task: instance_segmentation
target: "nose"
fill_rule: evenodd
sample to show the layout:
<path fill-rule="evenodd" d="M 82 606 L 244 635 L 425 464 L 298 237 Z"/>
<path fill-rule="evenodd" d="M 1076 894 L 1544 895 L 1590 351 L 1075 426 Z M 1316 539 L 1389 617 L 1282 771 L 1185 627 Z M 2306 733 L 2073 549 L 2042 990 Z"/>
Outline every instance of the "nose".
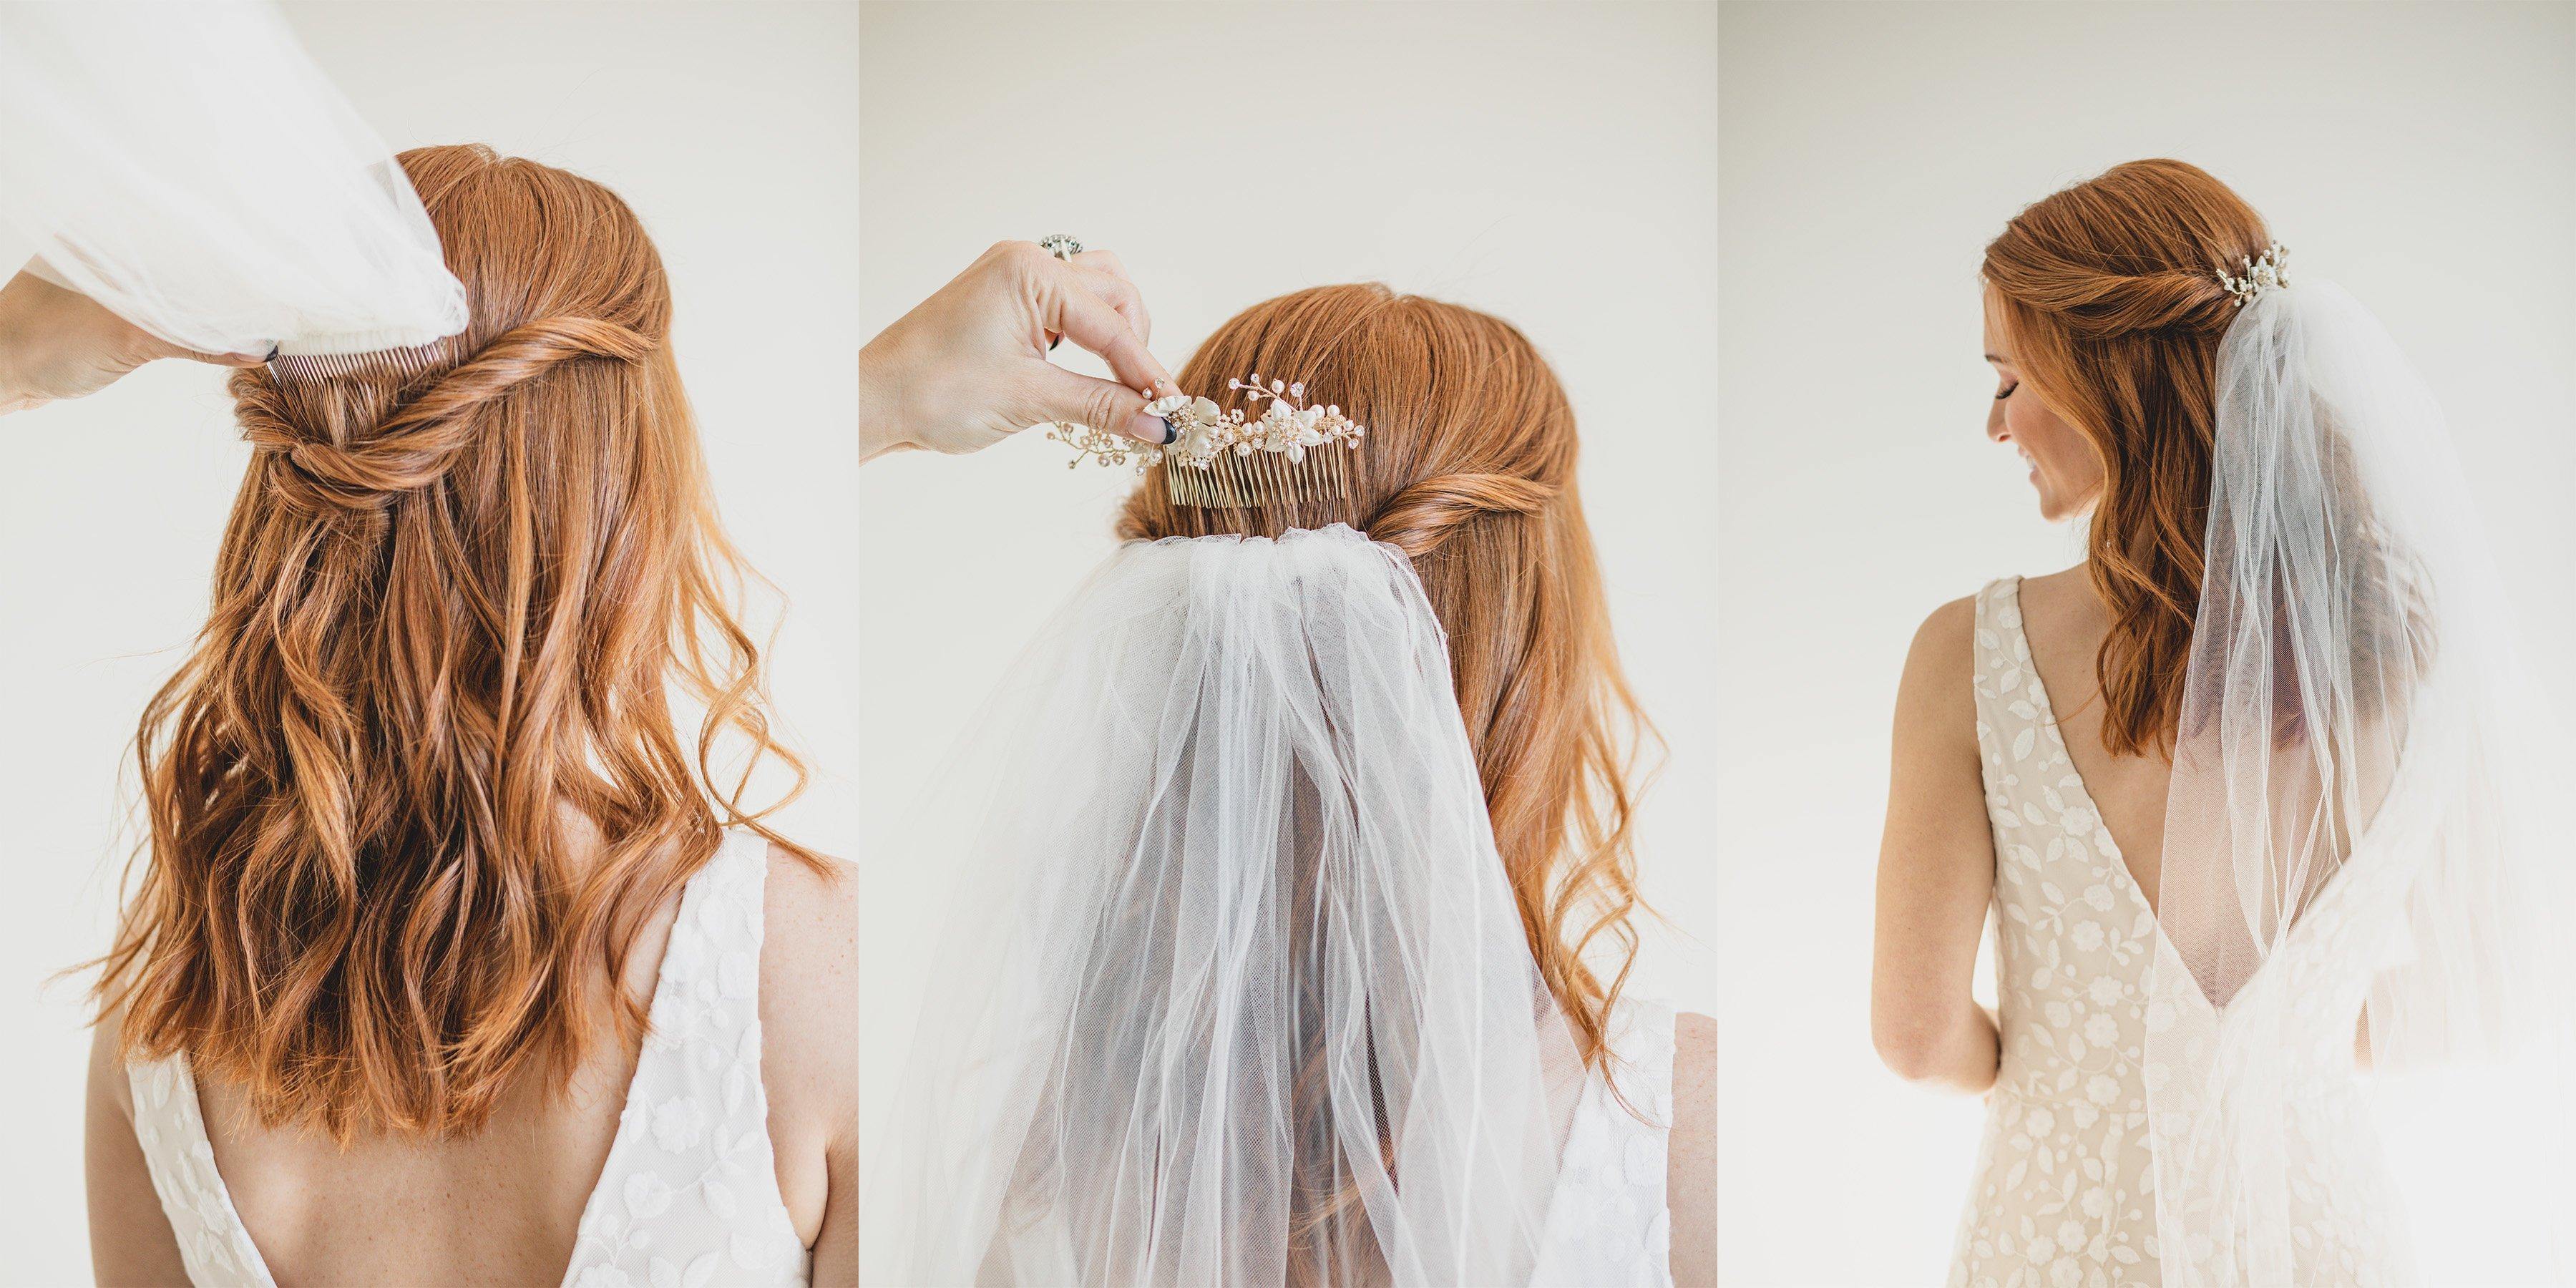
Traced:
<path fill-rule="evenodd" d="M 1990 408 L 1984 432 L 1991 442 L 2000 443 L 2007 441 L 2010 436 L 2006 428 L 2003 404 L 1999 400 Z"/>

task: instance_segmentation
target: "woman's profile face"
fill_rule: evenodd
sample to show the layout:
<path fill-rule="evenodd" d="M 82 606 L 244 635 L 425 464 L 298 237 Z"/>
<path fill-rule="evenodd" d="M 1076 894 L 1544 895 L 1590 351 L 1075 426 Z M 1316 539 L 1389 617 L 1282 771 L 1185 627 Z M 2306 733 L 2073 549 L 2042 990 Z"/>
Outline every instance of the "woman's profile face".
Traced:
<path fill-rule="evenodd" d="M 2030 481 L 2038 493 L 2041 514 L 2050 521 L 2060 521 L 2084 513 L 2097 498 L 2105 477 L 2100 457 L 2088 437 L 2049 408 L 2026 382 L 1992 293 L 1987 294 L 1984 316 L 1984 357 L 1996 370 L 1998 382 L 1985 430 L 1989 440 L 2015 448 L 2028 464 Z"/>

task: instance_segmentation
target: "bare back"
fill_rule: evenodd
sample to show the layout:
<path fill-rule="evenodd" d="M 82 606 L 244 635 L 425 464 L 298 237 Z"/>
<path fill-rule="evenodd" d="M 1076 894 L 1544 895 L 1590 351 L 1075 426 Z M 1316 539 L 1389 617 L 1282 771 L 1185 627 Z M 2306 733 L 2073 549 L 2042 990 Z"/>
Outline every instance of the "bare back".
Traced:
<path fill-rule="evenodd" d="M 197 1085 L 197 1098 L 223 1187 L 277 1284 L 552 1284 L 563 1279 L 584 1213 L 616 1138 L 640 1055 L 636 1045 L 601 1041 L 561 1093 L 528 1082 L 510 1090 L 483 1131 L 446 1141 L 363 1136 L 344 1149 L 304 1128 L 263 1128 L 252 1118 L 241 1086 L 209 1080 Z M 759 968 L 760 1066 L 778 1192 L 800 1243 L 815 1251 L 815 1282 L 840 1284 L 855 1278 L 855 1080 L 845 998 L 854 984 L 855 906 L 847 873 L 826 879 L 774 846 L 769 850 Z M 132 1097 L 112 1041 L 113 1022 L 101 1025 L 92 1060 L 89 1155 L 94 1262 L 102 1284 L 186 1283 L 186 1272 L 135 1136 Z M 619 985 L 639 1001 L 652 998 L 679 905 L 676 898 L 642 930 Z"/>

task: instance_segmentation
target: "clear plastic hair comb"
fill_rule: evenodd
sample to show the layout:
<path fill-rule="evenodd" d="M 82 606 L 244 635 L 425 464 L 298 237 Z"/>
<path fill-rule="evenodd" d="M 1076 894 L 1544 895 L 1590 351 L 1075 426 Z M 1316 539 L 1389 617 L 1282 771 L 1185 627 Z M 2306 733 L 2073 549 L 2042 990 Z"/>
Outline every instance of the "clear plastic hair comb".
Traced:
<path fill-rule="evenodd" d="M 276 354 L 265 363 L 270 374 L 281 382 L 317 381 L 352 376 L 386 376 L 406 382 L 441 366 L 452 365 L 463 342 L 461 335 L 419 346 L 335 354 Z"/>

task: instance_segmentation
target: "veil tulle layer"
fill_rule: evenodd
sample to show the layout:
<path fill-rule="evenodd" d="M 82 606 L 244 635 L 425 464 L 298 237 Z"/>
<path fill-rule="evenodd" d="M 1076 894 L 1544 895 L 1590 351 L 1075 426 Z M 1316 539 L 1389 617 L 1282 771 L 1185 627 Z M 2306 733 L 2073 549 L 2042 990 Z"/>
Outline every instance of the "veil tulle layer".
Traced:
<path fill-rule="evenodd" d="M 421 345 L 462 331 L 469 319 L 463 289 L 447 269 L 433 227 L 393 154 L 305 54 L 281 17 L 262 0 L 132 3 L 127 0 L 28 0 L 0 5 L 0 229 L 35 247 L 37 274 L 89 296 L 162 340 L 200 352 L 334 354 Z"/>
<path fill-rule="evenodd" d="M 1494 845 L 1437 621 L 1405 556 L 1338 525 L 1281 537 L 1172 539 L 1126 545 L 1074 596 L 1015 669 L 954 765 L 913 861 L 958 868 L 969 896 L 934 975 L 888 1152 L 871 1178 L 867 1245 L 890 1284 L 1507 1284 L 1527 1282 L 1554 1181 L 1559 1113 L 1581 1076 L 1569 1030 L 1538 977 Z"/>
<path fill-rule="evenodd" d="M 2179 719 L 2163 849 L 2159 918 L 2166 946 L 2152 972 L 2146 1070 L 2164 1279 L 2175 1286 L 2339 1283 L 2334 1248 L 2369 1239 L 2403 1262 L 2403 1231 L 2346 1229 L 2394 1184 L 2342 1072 L 2357 1051 L 2373 1068 L 2433 1076 L 2435 1114 L 2502 1108 L 2519 1136 L 2439 1185 L 2516 1196 L 2565 1184 L 2568 1006 L 2569 836 L 2546 816 L 2567 793 L 2537 777 L 2552 748 L 2534 729 L 2536 693 L 2516 647 L 2507 597 L 2434 399 L 2376 320 L 2339 287 L 2308 281 L 2256 296 L 2231 323 L 2221 348 L 2205 571 Z M 2569 1248 L 2536 1227 L 2516 1275 L 2576 1274 Z"/>

